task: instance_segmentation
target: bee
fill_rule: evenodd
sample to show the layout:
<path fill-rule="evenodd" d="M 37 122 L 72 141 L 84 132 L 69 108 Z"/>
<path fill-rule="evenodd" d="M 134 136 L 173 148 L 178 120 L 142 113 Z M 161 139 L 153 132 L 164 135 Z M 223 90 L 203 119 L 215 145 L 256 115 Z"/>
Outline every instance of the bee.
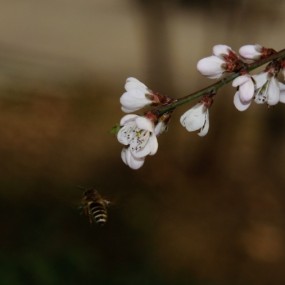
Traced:
<path fill-rule="evenodd" d="M 105 224 L 107 220 L 108 215 L 107 212 L 107 208 L 110 203 L 109 201 L 104 199 L 99 193 L 98 191 L 92 188 L 85 191 L 81 202 L 84 214 L 89 218 L 90 223 L 95 223 L 100 225 L 101 226 Z"/>

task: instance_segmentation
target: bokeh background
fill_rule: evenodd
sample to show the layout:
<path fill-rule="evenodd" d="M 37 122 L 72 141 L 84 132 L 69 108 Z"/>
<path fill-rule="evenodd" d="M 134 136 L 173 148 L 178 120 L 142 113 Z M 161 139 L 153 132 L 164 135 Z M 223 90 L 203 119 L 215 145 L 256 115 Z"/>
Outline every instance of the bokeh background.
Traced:
<path fill-rule="evenodd" d="M 285 1 L 247 0 L 166 0 L 162 1 L 138 0 L 0 0 L 0 201 L 1 223 L 0 246 L 0 285 L 38 284 L 42 285 L 73 284 L 201 285 L 230 284 L 246 285 L 285 284 L 285 178 L 284 174 L 285 152 L 285 106 L 281 104 L 269 109 L 265 106 L 252 105 L 248 111 L 239 113 L 232 104 L 234 89 L 229 85 L 220 91 L 210 112 L 210 131 L 206 137 L 200 138 L 194 133 L 187 133 L 179 124 L 180 115 L 190 106 L 183 106 L 174 113 L 168 132 L 159 138 L 159 151 L 155 156 L 147 158 L 143 169 L 134 171 L 125 166 L 120 159 L 121 147 L 109 130 L 122 118 L 119 101 L 126 78 L 132 76 L 137 77 L 152 89 L 177 98 L 214 83 L 199 74 L 196 69 L 197 60 L 210 55 L 213 44 L 226 44 L 237 50 L 244 44 L 257 43 L 280 50 L 284 48 L 285 13 Z M 97 188 L 103 196 L 112 201 L 108 223 L 102 228 L 91 225 L 78 208 L 83 192 L 79 186 Z"/>

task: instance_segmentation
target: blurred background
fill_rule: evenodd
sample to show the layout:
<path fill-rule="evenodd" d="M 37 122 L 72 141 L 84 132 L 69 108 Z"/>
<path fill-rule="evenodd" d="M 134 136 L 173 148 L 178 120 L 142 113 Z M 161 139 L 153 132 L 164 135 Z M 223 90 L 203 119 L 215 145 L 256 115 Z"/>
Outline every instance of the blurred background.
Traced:
<path fill-rule="evenodd" d="M 121 146 L 109 130 L 124 116 L 120 109 L 119 98 L 124 91 L 125 79 L 130 76 L 136 77 L 152 89 L 176 98 L 187 95 L 214 82 L 199 75 L 196 69 L 197 60 L 210 55 L 214 44 L 226 44 L 237 50 L 244 44 L 259 44 L 279 50 L 284 48 L 285 0 L 171 0 L 158 1 L 144 0 L 25 0 L 0 0 L 0 210 L 1 214 L 0 255 L 0 285 L 41 284 L 46 285 L 91 283 L 96 284 L 179 285 L 250 284 L 285 284 L 285 178 L 284 174 L 285 152 L 285 106 L 280 104 L 269 110 L 266 106 L 252 105 L 248 111 L 240 113 L 232 105 L 234 90 L 230 85 L 220 91 L 210 112 L 210 131 L 206 137 L 200 138 L 194 133 L 188 133 L 179 125 L 179 118 L 190 106 L 183 106 L 174 113 L 168 132 L 159 138 L 159 151 L 155 156 L 147 158 L 143 169 L 133 171 L 123 164 L 120 157 Z M 107 224 L 102 228 L 92 225 L 78 209 L 83 192 L 79 186 L 94 187 L 106 198 L 112 201 Z"/>

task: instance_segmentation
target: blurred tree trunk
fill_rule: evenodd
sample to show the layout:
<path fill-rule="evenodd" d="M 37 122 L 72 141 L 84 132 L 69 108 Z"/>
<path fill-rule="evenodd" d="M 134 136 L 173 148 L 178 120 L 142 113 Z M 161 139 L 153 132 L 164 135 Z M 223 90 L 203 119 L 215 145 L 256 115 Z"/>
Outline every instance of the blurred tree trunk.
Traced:
<path fill-rule="evenodd" d="M 167 89 L 167 94 L 173 94 L 173 86 L 172 82 L 173 78 L 172 73 L 170 46 L 170 38 L 167 26 L 169 14 L 169 8 L 167 5 L 166 1 L 161 1 L 139 0 L 138 2 L 141 8 L 140 10 L 143 16 L 144 31 L 146 47 L 146 72 L 149 77 L 150 86 L 165 86 Z"/>

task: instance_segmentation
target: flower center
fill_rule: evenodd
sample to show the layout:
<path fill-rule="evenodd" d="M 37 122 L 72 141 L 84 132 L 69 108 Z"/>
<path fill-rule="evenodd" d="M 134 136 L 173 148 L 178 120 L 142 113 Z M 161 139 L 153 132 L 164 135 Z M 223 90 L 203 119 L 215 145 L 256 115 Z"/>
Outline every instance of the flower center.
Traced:
<path fill-rule="evenodd" d="M 266 82 L 263 86 L 258 89 L 256 94 L 255 97 L 255 102 L 258 104 L 262 104 L 266 102 L 267 101 L 268 93 L 267 95 L 268 91 L 269 81 L 266 81 Z"/>
<path fill-rule="evenodd" d="M 132 151 L 137 152 L 144 148 L 149 140 L 151 133 L 149 131 L 136 128 L 137 129 L 133 130 L 135 133 L 135 134 L 130 141 L 130 147 Z"/>

